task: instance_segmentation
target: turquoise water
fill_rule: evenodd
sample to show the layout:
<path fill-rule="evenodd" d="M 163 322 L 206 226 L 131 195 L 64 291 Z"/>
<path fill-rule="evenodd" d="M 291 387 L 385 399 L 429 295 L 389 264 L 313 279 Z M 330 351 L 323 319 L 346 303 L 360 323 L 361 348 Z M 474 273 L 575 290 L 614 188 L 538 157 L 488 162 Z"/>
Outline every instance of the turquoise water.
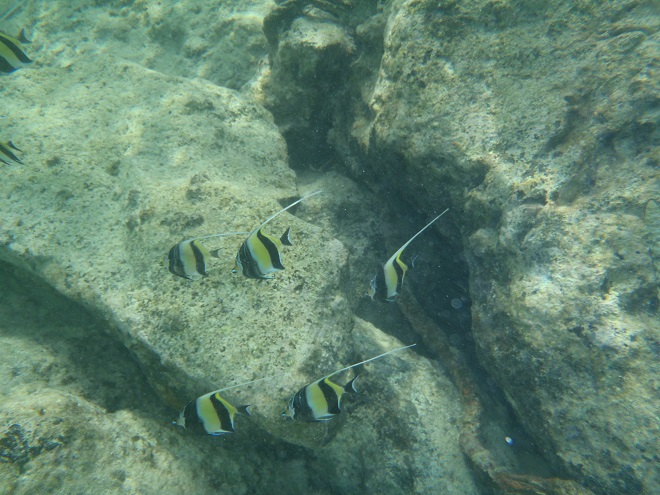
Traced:
<path fill-rule="evenodd" d="M 658 465 L 658 245 L 660 234 L 658 163 L 658 7 L 652 2 L 386 1 L 55 1 L 0 1 L 0 99 L 0 212 L 0 493 L 37 493 L 602 494 L 653 494 L 660 484 Z M 355 367 L 351 365 L 411 344 L 408 348 Z M 16 48 L 33 62 L 17 63 Z"/>

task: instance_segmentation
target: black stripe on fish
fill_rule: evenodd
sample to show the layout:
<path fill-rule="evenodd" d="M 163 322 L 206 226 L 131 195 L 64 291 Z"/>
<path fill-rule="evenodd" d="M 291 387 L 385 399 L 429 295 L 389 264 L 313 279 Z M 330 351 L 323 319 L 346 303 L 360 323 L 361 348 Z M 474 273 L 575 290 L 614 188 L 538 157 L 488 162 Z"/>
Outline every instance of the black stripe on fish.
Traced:
<path fill-rule="evenodd" d="M 189 242 L 183 242 L 172 247 L 168 255 L 168 268 L 171 273 L 186 279 L 192 279 L 193 274 L 187 272 L 184 258 L 188 253 L 185 251 L 190 251 L 194 256 L 194 251 Z"/>
<path fill-rule="evenodd" d="M 241 266 L 241 270 L 244 276 L 248 278 L 253 278 L 260 279 L 265 277 L 260 273 L 257 261 L 253 258 L 250 252 L 246 240 L 241 246 L 237 255 L 236 264 Z"/>
<path fill-rule="evenodd" d="M 185 423 L 185 428 L 195 433 L 206 433 L 203 422 L 199 416 L 197 410 L 197 401 L 195 400 L 188 403 L 184 408 L 183 412 L 183 416 Z"/>
<path fill-rule="evenodd" d="M 209 398 L 219 419 L 222 430 L 226 432 L 235 432 L 232 416 L 226 407 L 219 398 L 219 394 L 214 394 Z"/>
<path fill-rule="evenodd" d="M 297 420 L 308 421 L 315 421 L 314 413 L 308 403 L 306 397 L 307 387 L 304 387 L 296 393 L 291 400 L 290 407 L 293 411 L 293 419 Z"/>
<path fill-rule="evenodd" d="M 206 269 L 206 260 L 205 255 L 197 244 L 196 241 L 192 241 L 190 244 L 195 260 L 196 272 L 203 276 L 207 276 Z"/>
<path fill-rule="evenodd" d="M 318 385 L 322 392 L 326 402 L 326 409 L 329 414 L 337 415 L 341 412 L 340 405 L 341 398 L 341 394 L 338 395 L 328 382 L 330 380 L 327 378 L 318 383 Z"/>
<path fill-rule="evenodd" d="M 168 270 L 175 275 L 185 277 L 185 275 L 183 272 L 183 264 L 180 257 L 179 246 L 178 244 L 170 249 L 167 259 L 168 263 Z"/>
<path fill-rule="evenodd" d="M 380 269 L 377 273 L 372 280 L 369 295 L 375 300 L 385 302 L 389 302 L 388 295 L 388 290 L 384 274 L 384 269 Z"/>
<path fill-rule="evenodd" d="M 257 238 L 264 246 L 268 252 L 271 264 L 275 269 L 281 270 L 285 269 L 281 261 L 281 256 L 277 244 L 270 239 L 267 235 L 264 235 L 260 229 L 257 233 Z"/>
<path fill-rule="evenodd" d="M 0 142 L 0 152 L 15 162 L 22 163 L 18 156 L 14 153 L 13 153 L 12 149 L 21 152 L 23 151 L 18 148 L 9 140 L 6 144 Z M 8 164 L 8 163 L 3 160 L 4 163 Z"/>
<path fill-rule="evenodd" d="M 405 274 L 407 270 L 407 266 L 401 261 L 398 256 L 392 264 L 397 276 L 397 282 L 394 295 L 389 298 L 388 301 L 393 301 L 400 292 L 403 285 Z"/>

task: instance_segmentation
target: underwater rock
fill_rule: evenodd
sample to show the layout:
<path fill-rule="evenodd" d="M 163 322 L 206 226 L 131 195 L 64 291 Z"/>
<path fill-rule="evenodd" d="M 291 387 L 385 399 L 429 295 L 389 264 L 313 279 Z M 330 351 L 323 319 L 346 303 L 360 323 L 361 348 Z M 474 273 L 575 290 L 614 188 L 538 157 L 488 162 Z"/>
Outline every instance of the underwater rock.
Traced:
<path fill-rule="evenodd" d="M 380 77 L 369 102 L 376 115 L 367 131 L 372 166 L 364 169 L 398 185 L 401 194 L 420 207 L 450 197 L 452 210 L 461 212 L 461 229 L 469 261 L 474 335 L 479 358 L 506 394 L 518 416 L 552 463 L 597 493 L 655 493 L 660 483 L 653 459 L 658 457 L 657 393 L 658 281 L 645 221 L 646 203 L 657 196 L 657 156 L 652 143 L 657 141 L 657 80 L 648 77 L 658 33 L 651 6 L 625 2 L 605 8 L 598 2 L 585 3 L 585 12 L 576 12 L 557 2 L 542 8 L 504 2 L 476 2 L 429 12 L 431 2 L 398 2 L 388 20 Z M 638 36 L 620 39 L 626 30 Z"/>
<path fill-rule="evenodd" d="M 283 450 L 284 444 L 265 446 L 254 443 L 190 436 L 171 425 L 172 412 L 153 391 L 127 349 L 117 341 L 107 327 L 78 305 L 64 298 L 35 277 L 1 262 L 0 294 L 4 303 L 0 307 L 0 345 L 2 352 L 0 363 L 0 492 L 18 494 L 41 493 L 216 493 L 225 489 L 240 493 L 250 491 L 254 483 L 262 482 L 280 491 L 328 493 L 326 485 L 306 476 L 309 466 L 304 462 L 300 449 L 281 456 L 277 463 L 268 462 L 273 448 Z"/>
<path fill-rule="evenodd" d="M 344 28 L 324 17 L 299 17 L 293 21 L 290 30 L 286 31 L 279 43 L 277 51 L 271 57 L 270 72 L 266 73 L 254 90 L 256 96 L 261 95 L 262 103 L 277 116 L 276 122 L 287 142 L 298 144 L 290 149 L 291 166 L 295 168 L 322 168 L 333 158 L 333 151 L 328 146 L 328 133 L 333 125 L 333 111 L 343 96 L 340 91 L 349 72 L 349 66 L 355 47 L 353 39 Z"/>
<path fill-rule="evenodd" d="M 477 493 L 458 447 L 454 393 L 441 370 L 418 356 L 383 364 L 393 377 L 381 374 L 375 366 L 365 373 L 365 393 L 332 425 L 293 425 L 279 417 L 289 396 L 318 375 L 382 349 L 378 343 L 395 344 L 377 331 L 357 330 L 352 313 L 359 301 L 357 284 L 347 278 L 357 272 L 366 292 L 368 266 L 350 270 L 347 249 L 328 229 L 315 226 L 314 211 L 325 225 L 336 215 L 345 216 L 343 225 L 360 235 L 360 226 L 353 223 L 350 208 L 367 204 L 342 185 L 341 204 L 333 205 L 335 186 L 271 221 L 265 230 L 278 237 L 290 225 L 294 245 L 283 247 L 284 271 L 276 272 L 272 280 L 258 282 L 230 272 L 238 249 L 246 236 L 202 240 L 209 250 L 219 249 L 219 258 L 211 258 L 207 277 L 195 282 L 172 275 L 162 264 L 169 249 L 183 239 L 219 232 L 252 230 L 272 214 L 314 188 L 308 182 L 298 190 L 296 174 L 288 167 L 286 145 L 267 110 L 236 92 L 201 80 L 188 80 L 154 71 L 86 46 L 63 65 L 64 56 L 44 48 L 38 58 L 42 65 L 24 80 L 8 79 L 5 88 L 12 101 L 3 111 L 15 116 L 11 136 L 20 136 L 23 164 L 3 166 L 3 215 L 0 221 L 0 260 L 44 282 L 106 324 L 109 339 L 126 347 L 155 392 L 146 402 L 158 404 L 156 413 L 136 407 L 137 396 L 124 402 L 101 381 L 103 400 L 93 400 L 78 388 L 61 390 L 57 381 L 43 386 L 43 419 L 38 404 L 27 406 L 23 391 L 9 391 L 1 413 L 8 429 L 1 431 L 11 445 L 54 445 L 53 450 L 11 454 L 37 473 L 45 473 L 62 457 L 80 458 L 86 452 L 85 469 L 131 450 L 134 437 L 139 436 L 139 459 L 129 454 L 117 469 L 117 483 L 102 474 L 102 482 L 115 487 L 127 480 L 141 493 L 151 493 L 137 477 L 143 459 L 160 458 L 154 477 L 169 465 L 173 473 L 186 469 L 177 492 L 205 493 L 195 485 L 185 486 L 200 470 L 212 486 L 248 493 L 278 477 L 253 472 L 294 473 L 291 493 L 361 493 L 372 484 L 385 492 L 441 490 L 451 493 Z M 209 391 L 271 375 L 273 379 L 222 394 L 232 404 L 252 404 L 252 418 L 236 418 L 236 434 L 221 438 L 199 437 L 170 425 L 185 403 Z M 36 360 L 38 374 L 63 365 L 58 356 L 50 356 L 43 366 Z M 420 392 L 432 383 L 432 396 L 408 397 L 401 386 Z M 18 481 L 34 492 L 41 477 Z M 232 456 L 233 461 L 219 469 L 226 456 L 209 454 L 214 448 Z M 383 431 L 371 420 L 388 412 Z M 388 452 L 380 452 L 385 433 L 391 437 Z M 350 468 L 343 460 L 350 459 L 353 478 L 338 476 Z M 355 217 L 371 225 L 370 210 Z M 336 466 L 336 476 L 326 476 L 327 465 Z M 69 437 L 82 416 L 88 421 Z M 71 481 L 61 472 L 52 483 Z M 351 249 L 364 250 L 365 242 L 359 239 Z M 199 462 L 201 444 L 206 457 L 217 459 Z M 88 376 L 103 375 L 103 370 L 92 368 Z M 132 379 L 143 381 L 142 375 L 133 369 Z M 26 376 L 27 388 L 40 386 Z M 66 461 L 61 464 L 72 472 L 76 466 Z M 244 468 L 247 478 L 236 473 L 235 467 Z M 431 421 L 421 417 L 435 408 Z M 66 380 L 76 383 L 82 378 L 78 374 Z M 233 472 L 236 481 L 225 484 Z M 170 455 L 181 461 L 169 464 Z M 429 471 L 440 478 L 426 478 Z"/>
<path fill-rule="evenodd" d="M 585 1 L 578 10 L 565 2 L 523 3 L 484 0 L 466 3 L 393 1 L 382 11 L 385 17 L 356 32 L 377 41 L 359 45 L 352 67 L 356 76 L 343 80 L 355 98 L 344 98 L 334 109 L 330 141 L 341 154 L 342 165 L 399 208 L 404 201 L 429 213 L 429 205 L 449 205 L 469 264 L 474 339 L 479 359 L 506 395 L 518 417 L 556 473 L 565 473 L 597 494 L 656 493 L 660 484 L 655 462 L 658 456 L 657 383 L 660 330 L 658 325 L 657 222 L 658 77 L 653 77 L 660 17 L 654 4 L 627 1 L 606 5 Z M 372 31 L 382 24 L 382 45 Z M 376 80 L 361 76 L 369 69 Z"/>
<path fill-rule="evenodd" d="M 153 70 L 169 75 L 193 79 L 201 78 L 218 85 L 238 90 L 256 76 L 256 66 L 268 55 L 268 43 L 262 31 L 262 19 L 273 6 L 272 0 L 230 1 L 216 2 L 193 0 L 107 4 L 88 2 L 82 6 L 71 2 L 57 2 L 45 12 L 33 2 L 27 2 L 27 11 L 34 18 L 12 19 L 15 30 L 35 24 L 32 48 L 36 49 L 43 44 L 53 49 L 39 53 L 37 64 L 65 68 L 76 62 L 81 54 L 101 50 Z"/>
<path fill-rule="evenodd" d="M 65 295 L 108 321 L 125 346 L 135 355 L 166 402 L 176 408 L 204 392 L 250 379 L 286 372 L 320 344 L 329 352 L 343 344 L 337 337 L 353 326 L 349 303 L 327 310 L 328 303 L 339 297 L 347 254 L 341 243 L 324 235 L 319 229 L 288 214 L 280 216 L 266 228 L 275 235 L 291 226 L 294 245 L 283 250 L 285 270 L 276 274 L 273 280 L 259 283 L 231 273 L 236 253 L 245 236 L 204 240 L 209 249 L 219 248 L 220 259 L 212 259 L 208 277 L 196 283 L 178 278 L 165 269 L 162 262 L 170 247 L 184 238 L 216 232 L 251 230 L 296 195 L 295 174 L 286 166 L 286 147 L 267 111 L 232 91 L 202 82 L 184 81 L 104 56 L 83 56 L 67 73 L 46 68 L 32 75 L 27 95 L 48 91 L 54 98 L 35 106 L 32 99 L 14 99 L 12 111 L 23 115 L 25 124 L 21 132 L 27 155 L 24 165 L 6 168 L 2 186 L 3 210 L 0 258 L 37 275 Z M 38 120 L 40 128 L 26 126 Z"/>

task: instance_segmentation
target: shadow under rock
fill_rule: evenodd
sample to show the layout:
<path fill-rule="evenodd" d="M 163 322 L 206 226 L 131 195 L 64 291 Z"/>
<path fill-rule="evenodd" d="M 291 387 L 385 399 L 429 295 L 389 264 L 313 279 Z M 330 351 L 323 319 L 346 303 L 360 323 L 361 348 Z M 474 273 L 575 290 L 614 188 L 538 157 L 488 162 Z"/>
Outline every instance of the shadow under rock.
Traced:
<path fill-rule="evenodd" d="M 172 421 L 172 410 L 163 405 L 149 385 L 145 377 L 127 349 L 110 335 L 105 325 L 79 305 L 62 296 L 40 279 L 5 262 L 0 262 L 0 299 L 4 302 L 0 307 L 0 340 L 13 349 L 13 355 L 8 356 L 4 364 L 11 367 L 8 382 L 3 384 L 3 390 L 8 391 L 21 385 L 56 388 L 78 395 L 110 412 L 125 409 L 133 410 L 145 416 L 168 422 Z"/>

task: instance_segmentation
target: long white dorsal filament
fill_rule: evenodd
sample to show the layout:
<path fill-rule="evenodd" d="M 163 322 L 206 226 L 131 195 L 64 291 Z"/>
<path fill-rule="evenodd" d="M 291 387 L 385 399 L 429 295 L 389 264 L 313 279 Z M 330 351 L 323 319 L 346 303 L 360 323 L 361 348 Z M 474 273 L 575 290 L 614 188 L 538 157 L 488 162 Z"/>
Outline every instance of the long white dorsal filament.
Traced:
<path fill-rule="evenodd" d="M 208 235 L 190 238 L 182 242 L 184 242 L 198 240 L 212 238 L 219 237 L 223 237 L 235 235 L 242 235 L 249 234 L 249 232 L 226 232 L 228 233 L 224 233 Z"/>
<path fill-rule="evenodd" d="M 415 346 L 417 344 L 410 344 L 412 345 L 405 346 L 398 348 L 394 349 L 379 355 L 343 368 L 325 376 L 321 379 L 330 377 L 343 371 L 345 371 L 355 367 L 381 358 L 393 353 Z"/>
<path fill-rule="evenodd" d="M 401 254 L 406 247 L 418 236 L 434 223 L 438 219 L 444 215 L 450 209 L 448 208 L 441 213 L 432 220 L 412 237 L 402 246 L 396 251 L 388 261 L 393 262 L 399 254 Z"/>
<path fill-rule="evenodd" d="M 322 192 L 320 189 L 307 195 L 292 203 L 286 207 L 274 214 L 266 220 L 253 232 L 257 232 L 262 228 L 270 221 L 276 217 L 280 214 L 294 206 L 302 201 Z"/>
<path fill-rule="evenodd" d="M 250 381 L 241 383 L 227 387 L 211 392 L 211 394 L 219 393 L 224 391 L 229 390 L 240 387 L 245 386 L 259 382 L 274 378 L 275 378 L 282 375 L 271 375 L 273 376 L 269 376 Z"/>

